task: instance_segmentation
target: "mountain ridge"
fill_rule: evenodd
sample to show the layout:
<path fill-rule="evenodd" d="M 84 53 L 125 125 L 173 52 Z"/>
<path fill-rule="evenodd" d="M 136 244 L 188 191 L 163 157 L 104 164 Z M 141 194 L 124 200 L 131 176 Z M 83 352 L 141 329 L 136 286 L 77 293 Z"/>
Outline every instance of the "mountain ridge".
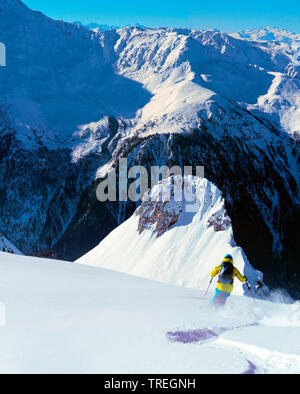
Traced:
<path fill-rule="evenodd" d="M 253 269 L 244 252 L 235 242 L 230 218 L 226 212 L 224 200 L 221 192 L 210 182 L 203 178 L 188 176 L 173 176 L 162 181 L 147 192 L 144 197 L 141 205 L 130 218 L 105 238 L 99 245 L 76 261 L 76 263 L 114 270 L 166 283 L 197 289 L 206 290 L 207 282 L 213 267 L 223 260 L 225 253 L 230 253 L 233 257 L 235 266 L 246 276 L 250 285 L 254 288 L 258 280 L 263 281 L 263 274 Z M 248 294 L 247 286 L 237 282 L 233 294 L 240 295 Z M 170 195 L 168 199 L 163 198 Z"/>

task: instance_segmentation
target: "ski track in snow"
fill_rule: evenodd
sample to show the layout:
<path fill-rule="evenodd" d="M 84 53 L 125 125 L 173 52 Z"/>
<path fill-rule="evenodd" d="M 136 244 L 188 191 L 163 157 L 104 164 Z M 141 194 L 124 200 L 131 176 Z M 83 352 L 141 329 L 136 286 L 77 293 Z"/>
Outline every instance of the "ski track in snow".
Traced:
<path fill-rule="evenodd" d="M 191 343 L 199 343 L 201 344 L 211 339 L 216 339 L 222 334 L 228 331 L 246 327 L 257 326 L 257 323 L 253 323 L 253 324 L 245 326 L 236 327 L 228 328 L 222 328 L 222 327 L 210 329 L 208 328 L 204 328 L 196 330 L 188 331 L 184 331 L 168 332 L 167 335 L 168 339 L 172 342 L 177 342 L 186 344 Z"/>
<path fill-rule="evenodd" d="M 249 368 L 242 374 L 245 375 L 251 375 L 255 374 L 255 373 L 257 369 L 257 368 L 253 363 L 248 360 L 247 359 L 249 366 Z"/>
<path fill-rule="evenodd" d="M 251 327 L 258 326 L 258 323 L 254 323 L 247 326 L 234 327 L 230 328 L 220 328 L 222 327 L 212 329 L 204 328 L 196 330 L 186 331 L 182 331 L 168 332 L 167 337 L 169 341 L 174 343 L 191 344 L 196 344 L 201 345 L 206 343 L 211 342 L 219 338 L 223 333 L 245 327 Z M 255 374 L 257 370 L 257 366 L 251 362 L 252 361 L 247 360 L 249 366 L 247 370 L 241 374 L 248 375 Z"/>
<path fill-rule="evenodd" d="M 300 356 L 297 354 L 290 354 L 268 349 L 267 340 L 265 340 L 265 345 L 254 345 L 247 343 L 243 343 L 234 333 L 234 331 L 252 328 L 264 329 L 258 322 L 248 325 L 225 328 L 226 327 L 204 328 L 195 330 L 169 331 L 166 335 L 168 341 L 172 343 L 180 343 L 186 345 L 211 345 L 226 348 L 230 348 L 233 353 L 236 351 L 239 355 L 243 355 L 249 366 L 242 374 L 254 374 L 258 373 L 262 374 L 273 373 L 300 373 Z M 278 335 L 276 340 L 282 341 L 284 338 Z M 231 338 L 226 338 L 226 333 L 230 333 Z M 252 336 L 256 336 L 256 332 L 251 332 Z"/>

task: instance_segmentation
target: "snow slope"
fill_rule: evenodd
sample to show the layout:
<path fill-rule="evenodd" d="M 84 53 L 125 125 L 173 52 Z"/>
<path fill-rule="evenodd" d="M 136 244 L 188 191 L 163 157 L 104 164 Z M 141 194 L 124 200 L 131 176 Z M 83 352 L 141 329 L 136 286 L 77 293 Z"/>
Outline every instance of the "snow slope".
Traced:
<path fill-rule="evenodd" d="M 223 259 L 227 253 L 232 254 L 237 268 L 248 277 L 250 283 L 254 284 L 259 276 L 262 280 L 262 274 L 252 267 L 242 249 L 235 244 L 230 220 L 225 209 L 225 204 L 222 194 L 215 185 L 203 178 L 191 177 L 184 177 L 184 184 L 187 189 L 182 202 L 176 201 L 176 190 L 182 191 L 182 179 L 179 175 L 165 180 L 148 192 L 147 198 L 132 217 L 107 236 L 99 245 L 81 258 L 76 261 L 83 264 L 111 269 L 155 280 L 192 288 L 207 289 L 210 273 Z M 246 287 L 239 282 L 235 287 L 235 294 L 249 293 Z M 172 184 L 169 203 L 167 197 L 168 184 Z M 195 201 L 191 198 L 194 193 Z"/>
<path fill-rule="evenodd" d="M 21 256 L 0 253 L 0 277 L 1 301 L 6 307 L 6 326 L 0 328 L 0 373 L 133 373 L 179 373 L 211 374 L 220 373 L 236 374 L 251 373 L 300 373 L 300 350 L 298 344 L 300 325 L 300 303 L 288 305 L 259 301 L 256 308 L 251 298 L 232 296 L 225 310 L 217 313 L 206 308 L 208 300 L 204 298 L 203 292 L 170 286 L 98 268 Z"/>

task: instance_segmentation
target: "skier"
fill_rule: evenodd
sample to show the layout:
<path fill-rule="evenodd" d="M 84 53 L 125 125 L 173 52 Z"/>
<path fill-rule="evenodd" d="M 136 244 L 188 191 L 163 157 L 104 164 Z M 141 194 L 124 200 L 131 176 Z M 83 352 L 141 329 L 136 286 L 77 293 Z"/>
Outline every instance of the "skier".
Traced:
<path fill-rule="evenodd" d="M 239 271 L 233 264 L 233 257 L 229 254 L 227 254 L 220 265 L 215 268 L 211 273 L 211 277 L 213 278 L 219 274 L 219 278 L 217 286 L 215 295 L 211 301 L 211 304 L 215 306 L 220 306 L 224 305 L 231 294 L 233 290 L 234 286 L 234 278 L 237 277 L 242 283 L 247 282 L 247 277 L 242 275 Z"/>

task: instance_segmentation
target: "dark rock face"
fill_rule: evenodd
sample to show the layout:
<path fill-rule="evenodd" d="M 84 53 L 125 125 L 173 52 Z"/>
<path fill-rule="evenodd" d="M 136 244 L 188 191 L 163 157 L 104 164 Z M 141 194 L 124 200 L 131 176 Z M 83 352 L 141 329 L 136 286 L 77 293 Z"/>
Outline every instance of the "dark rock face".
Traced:
<path fill-rule="evenodd" d="M 15 138 L 13 129 L 2 129 L 2 134 L 0 150 L 0 227 L 4 235 L 8 237 L 24 253 L 53 258 L 64 258 L 68 260 L 72 260 L 80 256 L 83 251 L 87 251 L 98 243 L 112 228 L 108 223 L 112 222 L 116 226 L 114 219 L 106 208 L 96 204 L 95 212 L 90 214 L 95 219 L 86 221 L 84 226 L 76 221 L 76 217 L 84 210 L 85 216 L 89 216 L 89 211 L 96 199 L 96 194 L 91 192 L 90 187 L 97 168 L 105 163 L 108 158 L 104 152 L 102 156 L 90 155 L 76 163 L 72 162 L 71 150 L 50 150 L 42 146 L 38 149 L 26 152 Z M 95 230 L 95 239 L 93 244 L 93 232 L 85 233 L 87 226 L 87 222 L 97 223 Z M 77 236 L 78 241 L 73 244 Z M 68 239 L 71 243 L 68 248 Z"/>
<path fill-rule="evenodd" d="M 175 190 L 181 190 L 184 186 L 184 182 L 180 176 L 180 178 L 170 177 L 170 183 L 167 182 L 164 186 L 160 181 L 160 188 L 159 193 L 155 196 L 151 195 L 151 190 L 149 189 L 146 195 L 146 199 L 144 198 L 139 208 L 137 209 L 136 214 L 139 218 L 138 230 L 140 235 L 147 229 L 155 228 L 153 231 L 158 238 L 161 236 L 176 223 L 177 223 L 184 209 L 182 201 L 175 201 Z M 170 191 L 167 195 L 167 187 L 170 187 Z M 165 198 L 163 195 L 165 190 Z"/>
<path fill-rule="evenodd" d="M 94 185 L 85 189 L 77 206 L 76 212 L 70 224 L 57 243 L 53 247 L 60 257 L 69 261 L 74 261 L 98 245 L 100 241 L 104 238 L 119 225 L 118 220 L 118 203 L 100 203 L 96 198 L 96 189 Z"/>
<path fill-rule="evenodd" d="M 12 134 L 8 134 L 2 138 L 0 150 L 1 162 L 0 183 L 1 187 L 0 226 L 5 234 L 25 253 L 29 253 L 51 248 L 53 241 L 58 240 L 68 224 L 73 214 L 74 207 L 78 200 L 78 192 L 84 181 L 84 166 L 71 166 L 68 151 L 50 151 L 42 147 L 37 150 L 30 152 L 20 149 Z"/>

